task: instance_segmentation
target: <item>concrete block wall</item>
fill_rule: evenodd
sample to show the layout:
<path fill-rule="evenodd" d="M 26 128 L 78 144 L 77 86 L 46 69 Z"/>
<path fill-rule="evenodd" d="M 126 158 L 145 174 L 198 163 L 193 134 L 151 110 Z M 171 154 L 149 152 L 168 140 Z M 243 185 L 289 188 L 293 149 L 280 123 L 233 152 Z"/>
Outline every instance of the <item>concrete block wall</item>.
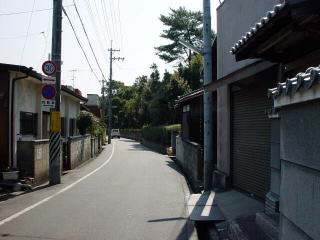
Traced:
<path fill-rule="evenodd" d="M 203 170 L 203 158 L 201 152 L 200 145 L 196 143 L 184 141 L 180 136 L 176 136 L 176 157 L 177 161 L 179 164 L 183 169 L 194 191 L 198 192 L 202 186 Z"/>
<path fill-rule="evenodd" d="M 34 141 L 34 157 L 35 155 L 34 162 L 35 182 L 36 185 L 39 185 L 48 181 L 49 177 L 49 141 L 47 140 L 36 140 L 38 141 Z"/>
<path fill-rule="evenodd" d="M 39 185 L 44 183 L 49 180 L 49 139 L 44 140 L 24 141 L 19 141 L 18 144 L 17 154 L 18 168 L 20 171 L 20 177 L 29 177 L 34 178 L 33 185 Z"/>
<path fill-rule="evenodd" d="M 91 137 L 88 133 L 87 135 L 81 136 L 69 137 L 68 140 L 68 161 L 69 169 L 73 169 L 91 158 Z"/>
<path fill-rule="evenodd" d="M 96 156 L 100 153 L 102 149 L 102 144 L 101 137 L 100 135 L 96 137 L 91 137 L 91 156 L 92 158 Z"/>

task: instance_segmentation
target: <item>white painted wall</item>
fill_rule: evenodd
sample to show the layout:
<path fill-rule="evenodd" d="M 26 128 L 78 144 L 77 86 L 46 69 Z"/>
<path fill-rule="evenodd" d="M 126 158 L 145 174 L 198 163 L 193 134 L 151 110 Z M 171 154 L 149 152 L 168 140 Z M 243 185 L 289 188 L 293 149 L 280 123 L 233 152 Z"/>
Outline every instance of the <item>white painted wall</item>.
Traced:
<path fill-rule="evenodd" d="M 66 127 L 65 125 L 66 131 L 66 137 L 70 136 L 69 135 L 69 124 L 70 124 L 69 120 L 73 118 L 76 119 L 80 112 L 80 100 L 62 91 L 61 113 L 61 117 L 65 117 L 66 121 Z"/>
<path fill-rule="evenodd" d="M 258 60 L 246 60 L 238 62 L 235 61 L 235 56 L 230 53 L 231 48 L 251 29 L 262 17 L 266 16 L 267 12 L 273 10 L 274 5 L 278 4 L 281 0 L 225 0 L 217 10 L 217 25 L 218 63 L 218 79 L 226 76 L 233 72 L 253 63 Z"/>
<path fill-rule="evenodd" d="M 39 121 L 39 115 L 41 115 L 41 107 L 40 109 L 41 101 L 41 82 L 35 79 L 27 78 L 28 79 L 17 80 L 15 83 L 14 103 L 15 121 L 15 135 L 20 134 L 20 113 L 21 111 L 25 112 L 38 113 L 38 136 L 35 137 L 26 135 L 22 136 L 22 140 L 28 140 L 41 139 L 41 128 L 39 125 L 41 121 Z"/>
<path fill-rule="evenodd" d="M 30 77 L 28 78 L 15 81 L 14 101 L 14 106 L 13 108 L 14 114 L 12 123 L 14 123 L 13 130 L 13 157 L 14 167 L 17 163 L 17 142 L 19 138 L 23 141 L 28 141 L 38 139 L 42 139 L 42 128 L 45 127 L 49 130 L 48 126 L 42 126 L 43 111 L 50 111 L 50 109 L 41 107 L 41 102 L 42 96 L 41 92 L 42 84 L 39 80 Z M 66 129 L 67 137 L 69 134 L 69 118 L 75 118 L 79 115 L 80 109 L 80 100 L 73 96 L 62 91 L 61 112 L 61 117 L 66 117 Z M 38 117 L 37 136 L 25 135 L 20 135 L 20 111 L 26 112 L 37 113 Z M 24 76 L 23 74 L 11 73 L 10 79 L 22 76 Z"/>

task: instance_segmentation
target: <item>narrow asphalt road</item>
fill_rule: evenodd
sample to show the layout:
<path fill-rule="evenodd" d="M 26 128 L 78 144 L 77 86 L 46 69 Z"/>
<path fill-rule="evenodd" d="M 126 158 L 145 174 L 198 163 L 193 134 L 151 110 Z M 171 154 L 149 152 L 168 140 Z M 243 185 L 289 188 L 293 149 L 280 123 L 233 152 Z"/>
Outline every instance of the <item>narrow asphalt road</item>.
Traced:
<path fill-rule="evenodd" d="M 5 200 L 0 202 L 0 239 L 63 239 L 67 240 L 76 239 L 106 239 L 110 240 L 135 239 L 140 240 L 187 239 L 191 236 L 192 227 L 186 219 L 186 197 L 188 193 L 185 181 L 174 162 L 165 156 L 154 152 L 133 141 L 126 139 L 115 140 L 103 151 L 98 158 L 64 176 L 62 184 L 54 186 L 39 188 L 38 190 Z"/>

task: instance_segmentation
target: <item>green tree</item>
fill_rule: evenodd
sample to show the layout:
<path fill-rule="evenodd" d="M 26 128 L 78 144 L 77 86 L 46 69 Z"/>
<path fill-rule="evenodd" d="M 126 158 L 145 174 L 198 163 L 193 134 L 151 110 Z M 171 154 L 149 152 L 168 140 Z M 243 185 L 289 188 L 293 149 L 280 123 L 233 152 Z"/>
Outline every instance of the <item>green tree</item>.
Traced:
<path fill-rule="evenodd" d="M 78 128 L 81 135 L 87 134 L 91 134 L 92 135 L 97 136 L 101 131 L 100 127 L 102 126 L 97 118 L 91 113 L 86 111 L 81 111 L 78 117 L 77 118 L 77 128 Z"/>
<path fill-rule="evenodd" d="M 191 89 L 191 90 L 195 90 L 200 88 L 203 84 L 201 80 L 203 77 L 203 58 L 201 55 L 197 54 L 193 56 L 192 57 L 189 65 L 187 66 L 180 65 L 178 68 L 179 75 L 187 82 Z"/>
<path fill-rule="evenodd" d="M 160 14 L 160 21 L 167 27 L 160 36 L 170 41 L 169 44 L 159 46 L 154 48 L 158 51 L 157 54 L 161 59 L 169 63 L 177 60 L 181 62 L 191 62 L 192 52 L 190 50 L 179 43 L 179 39 L 182 39 L 187 42 L 197 47 L 202 48 L 202 19 L 203 17 L 201 11 L 190 11 L 183 7 L 179 7 L 178 9 L 170 9 L 171 11 L 167 16 Z"/>

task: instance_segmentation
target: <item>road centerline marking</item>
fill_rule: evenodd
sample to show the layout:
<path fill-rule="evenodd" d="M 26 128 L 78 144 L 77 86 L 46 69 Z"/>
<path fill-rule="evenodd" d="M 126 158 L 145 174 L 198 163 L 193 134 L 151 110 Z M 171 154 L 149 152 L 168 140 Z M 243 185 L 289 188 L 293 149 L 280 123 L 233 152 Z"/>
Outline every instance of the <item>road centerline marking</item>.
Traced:
<path fill-rule="evenodd" d="M 112 150 L 111 154 L 107 160 L 101 165 L 97 168 L 86 175 L 82 177 L 73 183 L 69 185 L 55 193 L 50 196 L 45 198 L 34 204 L 10 216 L 0 221 L 0 227 L 6 223 L 7 223 L 17 218 L 23 214 L 31 210 L 44 203 L 57 196 L 73 187 L 84 180 L 98 171 L 108 164 L 111 160 L 113 156 L 114 152 L 114 148 L 115 143 L 113 143 L 112 146 Z"/>

